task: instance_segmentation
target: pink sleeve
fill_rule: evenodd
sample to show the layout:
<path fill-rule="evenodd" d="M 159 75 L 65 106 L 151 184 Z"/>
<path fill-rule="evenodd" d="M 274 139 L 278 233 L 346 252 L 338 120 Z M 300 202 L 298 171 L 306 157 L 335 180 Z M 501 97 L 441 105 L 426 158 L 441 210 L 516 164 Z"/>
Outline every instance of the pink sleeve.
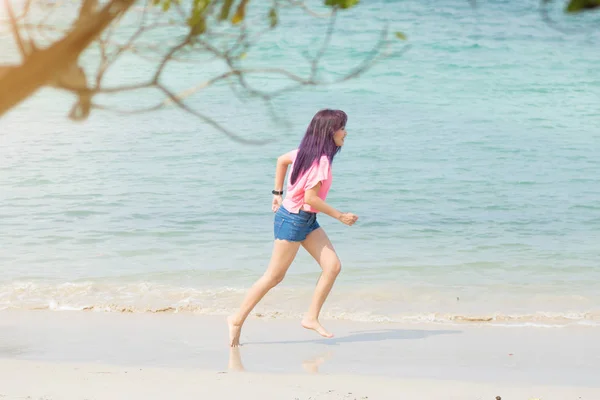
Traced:
<path fill-rule="evenodd" d="M 310 168 L 306 173 L 306 182 L 304 188 L 305 191 L 310 189 L 317 185 L 320 182 L 327 179 L 329 172 L 330 164 L 328 159 L 326 156 L 322 156 L 318 164 L 314 164 Z"/>
<path fill-rule="evenodd" d="M 298 149 L 294 149 L 284 154 L 284 156 L 285 156 L 289 157 L 292 161 L 293 163 L 297 157 Z"/>

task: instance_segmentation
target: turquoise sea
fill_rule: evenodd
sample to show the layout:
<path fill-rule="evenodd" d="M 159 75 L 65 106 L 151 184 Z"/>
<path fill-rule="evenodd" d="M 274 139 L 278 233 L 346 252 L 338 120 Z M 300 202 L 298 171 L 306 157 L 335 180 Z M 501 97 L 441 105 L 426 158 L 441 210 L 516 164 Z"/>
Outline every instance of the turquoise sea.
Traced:
<path fill-rule="evenodd" d="M 262 146 L 237 143 L 201 121 L 174 108 L 138 115 L 121 115 L 95 110 L 87 121 L 77 124 L 66 119 L 74 97 L 46 88 L 0 120 L 0 309 L 35 309 L 228 314 L 238 306 L 246 290 L 265 270 L 272 247 L 271 195 L 276 157 L 297 146 L 312 115 L 322 107 L 342 108 L 349 115 L 347 144 L 333 163 L 334 181 L 328 200 L 334 207 L 360 215 L 352 228 L 322 215 L 319 220 L 342 258 L 343 270 L 324 309 L 324 317 L 365 321 L 395 321 L 560 326 L 568 324 L 600 325 L 600 99 L 598 14 L 566 18 L 556 6 L 549 14 L 568 34 L 542 20 L 538 2 L 485 1 L 474 12 L 467 1 L 368 1 L 341 15 L 323 66 L 323 77 L 337 77 L 356 66 L 376 42 L 384 22 L 409 36 L 407 42 L 396 41 L 394 48 L 412 47 L 402 55 L 382 61 L 359 78 L 332 86 L 303 89 L 282 95 L 274 103 L 274 110 L 290 124 L 278 123 L 258 100 L 239 101 L 225 84 L 187 98 L 187 102 L 245 138 L 271 140 Z M 286 68 L 301 74 L 309 71 L 302 50 L 316 51 L 327 26 L 297 9 L 281 14 L 281 27 L 246 56 L 247 65 Z M 316 263 L 302 250 L 283 283 L 269 294 L 255 311 L 266 317 L 297 318 L 306 310 L 320 270 Z M 173 64 L 163 81 L 178 92 L 221 72 L 221 64 Z M 151 104 L 160 97 L 153 91 L 101 97 L 102 103 L 125 109 Z M 110 72 L 114 82 L 131 82 L 151 69 L 128 58 Z M 9 36 L 0 36 L 0 64 L 16 61 L 17 53 Z M 256 79 L 263 88 L 282 86 L 282 77 Z M 157 36 L 150 39 L 167 46 L 167 39 Z M 90 52 L 85 60 L 91 64 L 98 56 Z"/>

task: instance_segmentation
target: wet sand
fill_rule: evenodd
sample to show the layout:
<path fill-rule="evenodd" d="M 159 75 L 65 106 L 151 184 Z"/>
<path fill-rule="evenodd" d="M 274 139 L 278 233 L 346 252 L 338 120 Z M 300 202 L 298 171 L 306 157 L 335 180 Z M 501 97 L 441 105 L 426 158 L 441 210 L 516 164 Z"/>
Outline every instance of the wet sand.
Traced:
<path fill-rule="evenodd" d="M 501 327 L 467 324 L 441 325 L 424 324 L 404 325 L 322 321 L 337 336 L 326 340 L 300 327 L 299 321 L 249 318 L 242 334 L 242 348 L 232 350 L 227 345 L 227 328 L 224 318 L 178 314 L 125 314 L 85 312 L 5 312 L 0 312 L 0 398 L 89 399 L 126 399 L 205 398 L 203 394 L 222 399 L 457 399 L 493 399 L 497 396 L 507 399 L 600 399 L 600 344 L 597 340 L 598 329 L 584 326 L 567 328 Z"/>

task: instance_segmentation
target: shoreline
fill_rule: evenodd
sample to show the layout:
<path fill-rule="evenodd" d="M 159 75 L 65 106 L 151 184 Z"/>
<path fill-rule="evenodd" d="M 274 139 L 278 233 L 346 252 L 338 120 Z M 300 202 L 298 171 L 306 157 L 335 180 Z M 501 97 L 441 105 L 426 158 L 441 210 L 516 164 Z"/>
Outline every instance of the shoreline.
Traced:
<path fill-rule="evenodd" d="M 391 299 L 388 293 L 373 294 L 366 300 L 360 295 L 351 292 L 347 286 L 333 293 L 321 315 L 324 320 L 345 321 L 352 323 L 433 324 L 444 326 L 477 326 L 561 328 L 578 326 L 596 328 L 600 327 L 600 309 L 596 307 L 571 308 L 565 305 L 557 308 L 553 304 L 537 307 L 492 304 L 478 305 L 476 299 L 460 302 L 452 298 L 445 306 L 440 298 L 436 300 L 436 305 L 430 307 L 426 304 L 417 307 L 413 304 Z M 183 314 L 192 316 L 225 317 L 236 311 L 247 290 L 227 288 L 195 292 L 198 298 L 186 291 L 171 293 L 161 298 L 161 290 L 150 291 L 144 294 L 122 293 L 120 298 L 98 300 L 79 298 L 81 287 L 67 285 L 62 288 L 64 297 L 37 298 L 26 290 L 21 294 L 18 287 L 10 297 L 0 293 L 0 313 L 39 312 L 65 312 L 127 314 Z M 293 321 L 302 317 L 305 313 L 306 301 L 312 294 L 313 287 L 306 293 L 294 292 L 297 288 L 274 288 L 253 311 L 252 317 Z M 95 297 L 104 297 L 108 293 L 87 286 L 84 290 L 93 292 Z"/>

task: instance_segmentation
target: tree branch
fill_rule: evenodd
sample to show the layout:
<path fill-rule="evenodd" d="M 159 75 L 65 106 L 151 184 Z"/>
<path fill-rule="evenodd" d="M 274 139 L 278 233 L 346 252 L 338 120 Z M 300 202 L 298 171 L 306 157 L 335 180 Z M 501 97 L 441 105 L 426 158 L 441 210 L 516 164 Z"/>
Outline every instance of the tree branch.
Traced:
<path fill-rule="evenodd" d="M 320 76 L 319 71 L 323 59 L 331 45 L 339 11 L 333 7 L 325 16 L 330 17 L 322 43 L 315 54 L 307 59 L 309 70 L 303 74 L 269 64 L 265 67 L 244 67 L 244 57 L 263 37 L 274 29 L 272 13 L 257 21 L 243 19 L 237 23 L 224 27 L 216 23 L 201 31 L 189 25 L 181 4 L 174 2 L 167 13 L 151 6 L 152 0 L 143 0 L 146 6 L 138 8 L 142 18 L 124 22 L 127 36 L 117 42 L 111 38 L 117 21 L 129 10 L 133 13 L 135 0 L 112 0 L 98 11 L 98 0 L 82 0 L 79 16 L 65 32 L 57 25 L 48 25 L 48 17 L 56 8 L 50 9 L 37 25 L 26 22 L 19 26 L 27 28 L 36 27 L 39 33 L 59 33 L 64 36 L 44 50 L 36 52 L 19 67 L 8 66 L 0 70 L 0 93 L 11 93 L 11 96 L 0 96 L 0 116 L 45 84 L 75 93 L 78 99 L 70 114 L 73 119 L 85 119 L 92 108 L 127 115 L 157 111 L 170 106 L 174 106 L 209 125 L 238 143 L 249 144 L 266 144 L 269 140 L 246 139 L 232 132 L 214 119 L 191 107 L 185 100 L 196 93 L 223 82 L 230 85 L 231 93 L 246 102 L 249 96 L 262 100 L 272 118 L 280 122 L 284 121 L 275 111 L 272 102 L 277 96 L 307 86 L 326 86 L 340 83 L 359 76 L 388 55 L 384 51 L 389 44 L 387 26 L 382 32 L 379 40 L 358 64 L 343 75 L 327 79 Z M 201 62 L 207 59 L 222 61 L 225 70 L 216 71 L 214 75 L 176 94 L 162 83 L 162 76 L 170 64 L 188 59 L 192 62 Z M 150 79 L 135 83 L 130 82 L 124 85 L 104 86 L 103 82 L 108 71 L 124 54 L 147 55 L 147 59 L 157 59 Z M 97 94 L 113 95 L 118 93 L 156 88 L 165 97 L 157 104 L 132 110 L 126 110 L 92 101 Z M 86 71 L 78 65 L 79 56 L 94 41 L 99 47 L 99 65 L 92 78 L 92 84 L 88 86 Z M 202 12 L 207 21 L 219 16 L 223 3 L 211 2 Z M 292 0 L 274 0 L 273 9 L 277 10 L 280 2 L 309 11 L 304 2 Z M 160 28 L 165 28 L 170 43 L 156 42 L 154 32 L 161 34 Z M 285 82 L 280 88 L 270 88 L 264 84 L 270 77 Z M 182 35 L 172 32 L 171 28 L 185 28 Z M 250 83 L 254 77 L 262 78 L 259 84 Z M 171 15 L 176 15 L 175 21 L 164 22 Z M 260 26 L 261 21 L 268 24 L 264 27 Z"/>
<path fill-rule="evenodd" d="M 11 70 L 0 79 L 0 92 L 12 94 L 9 96 L 0 96 L 0 116 L 33 94 L 40 88 L 56 78 L 57 74 L 76 61 L 83 50 L 87 48 L 91 42 L 109 26 L 111 22 L 128 10 L 135 0 L 112 0 L 98 12 L 88 19 L 89 23 L 77 26 L 65 37 L 46 49 L 34 53 L 26 59 L 20 68 Z"/>
<path fill-rule="evenodd" d="M 112 107 L 96 103 L 92 103 L 92 108 L 95 108 L 120 114 L 127 115 L 131 115 L 157 111 L 165 106 L 164 101 L 154 106 L 145 108 L 133 110 L 122 110 Z"/>
<path fill-rule="evenodd" d="M 552 18 L 549 13 L 549 6 L 554 1 L 550 0 L 541 0 L 539 9 L 540 17 L 548 26 L 564 34 L 574 33 L 580 30 L 574 30 L 570 32 L 567 30 L 559 26 Z"/>
<path fill-rule="evenodd" d="M 318 52 L 314 58 L 311 63 L 311 76 L 313 80 L 316 78 L 319 60 L 323 57 L 331 41 L 333 35 L 336 19 L 337 11 L 338 10 L 334 8 L 332 12 L 328 26 L 323 43 Z"/>
<path fill-rule="evenodd" d="M 227 136 L 231 139 L 237 142 L 244 144 L 253 144 L 258 145 L 265 144 L 271 142 L 270 140 L 261 140 L 263 141 L 245 139 L 233 133 L 211 118 L 196 111 L 190 108 L 184 103 L 180 100 L 175 95 L 162 85 L 158 83 L 157 87 L 165 93 L 172 101 L 176 105 L 180 108 L 188 113 L 197 117 L 213 127 Z"/>
<path fill-rule="evenodd" d="M 28 56 L 28 52 L 25 46 L 22 38 L 20 34 L 18 25 L 17 20 L 14 14 L 10 0 L 4 0 L 5 6 L 7 11 L 12 32 L 14 38 L 18 48 L 24 60 Z"/>

